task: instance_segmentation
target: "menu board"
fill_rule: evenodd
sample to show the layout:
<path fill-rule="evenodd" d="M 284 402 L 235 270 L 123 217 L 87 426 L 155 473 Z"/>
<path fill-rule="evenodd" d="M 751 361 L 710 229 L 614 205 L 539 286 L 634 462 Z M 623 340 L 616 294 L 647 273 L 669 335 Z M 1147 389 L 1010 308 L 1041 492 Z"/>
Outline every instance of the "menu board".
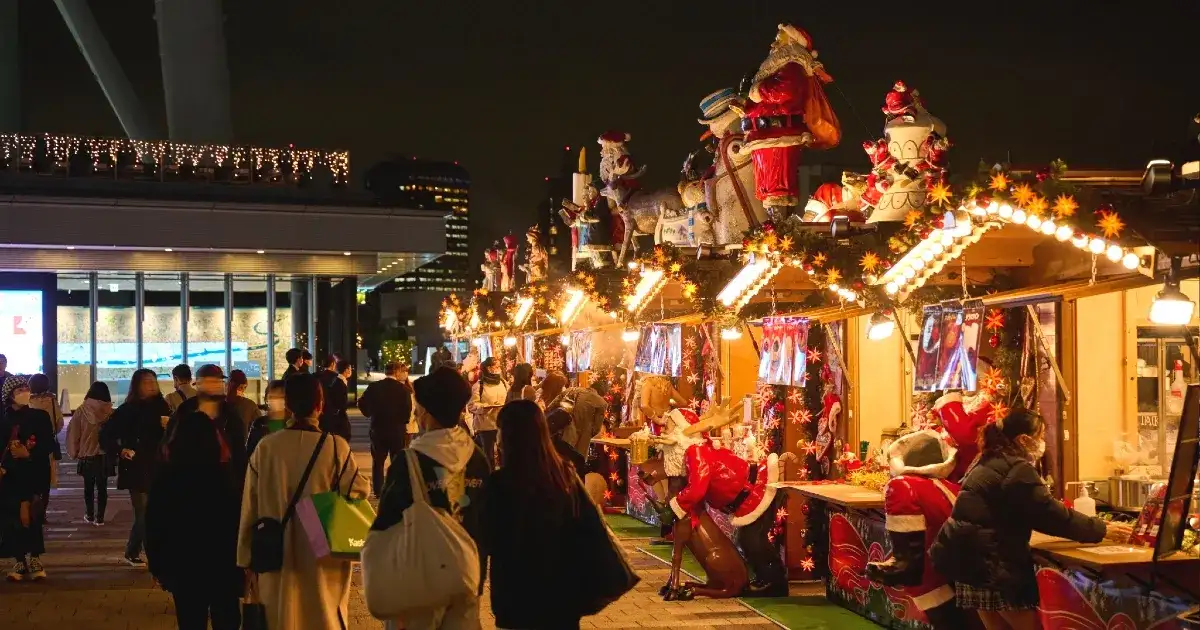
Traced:
<path fill-rule="evenodd" d="M 977 363 L 984 311 L 981 300 L 971 300 L 964 302 L 948 302 L 924 308 L 921 333 L 918 341 L 917 362 L 914 380 L 914 391 L 923 392 L 952 389 L 975 391 L 978 386 Z"/>
<path fill-rule="evenodd" d="M 635 357 L 635 369 L 639 372 L 677 377 L 681 376 L 682 352 L 682 325 L 655 324 L 642 329 Z"/>
<path fill-rule="evenodd" d="M 806 362 L 809 322 L 807 318 L 785 317 L 769 317 L 763 319 L 763 337 L 760 349 L 759 382 L 765 384 L 791 386 L 801 386 L 805 384 L 807 369 Z"/>

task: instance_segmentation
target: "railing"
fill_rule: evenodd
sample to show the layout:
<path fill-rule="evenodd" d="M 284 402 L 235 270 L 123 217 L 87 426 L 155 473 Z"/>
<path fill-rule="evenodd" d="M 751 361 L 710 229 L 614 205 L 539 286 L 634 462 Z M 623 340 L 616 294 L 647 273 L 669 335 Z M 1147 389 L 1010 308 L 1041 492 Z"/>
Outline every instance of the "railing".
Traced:
<path fill-rule="evenodd" d="M 150 141 L 47 134 L 2 134 L 0 138 L 0 173 L 8 172 L 139 181 L 187 181 L 200 183 L 253 184 L 285 187 L 342 188 L 347 186 L 350 166 L 348 152 L 307 149 L 212 145 L 195 145 L 163 141 Z"/>

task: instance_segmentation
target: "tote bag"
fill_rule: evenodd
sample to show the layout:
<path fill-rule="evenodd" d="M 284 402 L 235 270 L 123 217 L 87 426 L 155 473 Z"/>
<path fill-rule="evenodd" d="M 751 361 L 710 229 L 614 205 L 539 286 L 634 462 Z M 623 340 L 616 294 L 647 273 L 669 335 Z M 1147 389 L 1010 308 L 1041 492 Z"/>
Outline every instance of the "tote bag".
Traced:
<path fill-rule="evenodd" d="M 366 605 L 374 618 L 384 620 L 399 619 L 416 612 L 447 607 L 454 602 L 476 597 L 481 578 L 478 551 L 474 542 L 459 522 L 445 511 L 431 506 L 415 451 L 408 449 L 405 453 L 412 491 L 412 504 L 403 513 L 401 521 L 386 530 L 369 532 L 362 554 L 362 570 Z"/>
<path fill-rule="evenodd" d="M 352 455 L 348 455 L 331 483 L 332 491 L 313 494 L 303 498 L 296 506 L 296 518 L 303 529 L 310 548 L 316 558 L 332 557 L 343 560 L 358 561 L 368 533 L 376 515 L 375 510 L 366 499 L 355 500 L 338 492 L 341 480 L 347 471 Z M 335 466 L 338 457 L 335 444 Z"/>

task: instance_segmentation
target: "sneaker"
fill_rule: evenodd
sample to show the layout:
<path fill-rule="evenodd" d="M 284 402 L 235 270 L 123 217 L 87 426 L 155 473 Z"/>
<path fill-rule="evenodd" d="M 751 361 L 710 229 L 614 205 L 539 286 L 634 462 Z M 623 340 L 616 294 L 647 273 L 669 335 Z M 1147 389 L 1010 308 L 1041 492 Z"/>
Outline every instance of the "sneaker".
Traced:
<path fill-rule="evenodd" d="M 7 572 L 6 577 L 9 581 L 15 582 L 19 582 L 25 579 L 29 572 L 28 566 L 24 560 L 20 560 L 15 562 L 12 568 Z"/>
<path fill-rule="evenodd" d="M 144 560 L 140 557 L 125 557 L 124 562 L 128 565 L 132 567 L 144 567 L 146 564 Z"/>
<path fill-rule="evenodd" d="M 96 519 L 92 524 L 98 527 L 104 526 L 105 522 L 101 519 Z"/>
<path fill-rule="evenodd" d="M 41 562 L 39 556 L 32 556 L 28 562 L 28 575 L 30 580 L 36 581 L 41 580 L 46 578 L 46 572 Z"/>
<path fill-rule="evenodd" d="M 83 520 L 87 524 L 95 524 L 95 519 L 91 516 L 85 516 Z"/>

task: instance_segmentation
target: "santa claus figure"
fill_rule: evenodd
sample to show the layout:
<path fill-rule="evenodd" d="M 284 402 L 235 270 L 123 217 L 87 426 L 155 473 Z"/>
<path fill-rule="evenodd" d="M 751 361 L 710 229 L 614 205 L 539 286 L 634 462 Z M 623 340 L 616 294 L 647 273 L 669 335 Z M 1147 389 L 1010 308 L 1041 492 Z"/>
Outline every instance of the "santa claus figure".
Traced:
<path fill-rule="evenodd" d="M 840 395 L 836 391 L 835 376 L 826 363 L 821 370 L 821 376 L 823 383 L 822 411 L 819 418 L 817 434 L 815 442 L 818 449 L 816 456 L 824 472 L 828 474 L 834 452 L 834 444 L 842 410 Z"/>
<path fill-rule="evenodd" d="M 940 421 L 949 441 L 957 450 L 957 458 L 955 467 L 948 479 L 959 483 L 979 455 L 978 438 L 983 428 L 992 421 L 992 394 L 987 390 L 983 390 L 973 395 L 964 396 L 963 392 L 957 391 L 949 392 L 940 397 L 933 406 L 933 411 Z"/>
<path fill-rule="evenodd" d="M 482 288 L 486 291 L 496 291 L 500 290 L 500 285 L 501 251 L 497 245 L 484 251 L 484 260 L 480 268 L 483 274 L 483 281 Z"/>
<path fill-rule="evenodd" d="M 885 511 L 886 527 L 893 554 L 887 561 L 868 563 L 867 574 L 871 581 L 902 589 L 912 598 L 917 608 L 923 611 L 934 630 L 948 630 L 968 627 L 961 610 L 956 607 L 954 588 L 934 569 L 928 550 L 935 540 L 943 524 L 949 517 L 959 490 L 958 484 L 946 480 L 956 465 L 955 449 L 943 440 L 937 432 L 926 430 L 903 435 L 891 444 L 887 453 L 892 477 L 885 487 Z"/>
<path fill-rule="evenodd" d="M 913 122 L 917 114 L 915 99 L 917 95 L 915 91 L 910 92 L 904 82 L 898 80 L 885 98 L 885 104 L 882 110 L 886 117 L 886 121 L 890 121 L 896 118 L 902 118 L 907 122 Z"/>
<path fill-rule="evenodd" d="M 788 595 L 787 576 L 778 550 L 768 537 L 775 520 L 777 490 L 768 485 L 780 479 L 778 455 L 772 453 L 756 464 L 737 457 L 731 450 L 715 448 L 706 441 L 687 447 L 684 456 L 684 466 L 687 473 L 686 484 L 670 502 L 670 506 L 677 518 L 695 517 L 708 506 L 731 515 L 731 524 L 737 527 L 737 542 L 754 574 L 748 594 L 772 597 Z"/>
<path fill-rule="evenodd" d="M 501 266 L 501 273 L 500 290 L 506 292 L 514 291 L 516 288 L 516 257 L 518 245 L 518 238 L 510 233 L 503 238 L 504 250 Z"/>
<path fill-rule="evenodd" d="M 833 81 L 816 57 L 809 34 L 792 25 L 780 25 L 769 56 L 761 65 L 753 80 L 748 94 L 750 102 L 744 109 L 742 127 L 746 135 L 746 148 L 752 151 L 756 183 L 756 194 L 771 215 L 784 219 L 787 208 L 799 205 L 798 169 L 802 150 L 806 148 L 832 148 L 840 142 L 840 125 L 825 96 L 822 84 Z"/>
<path fill-rule="evenodd" d="M 832 222 L 835 218 L 846 217 L 852 222 L 861 222 L 866 219 L 859 210 L 859 198 L 860 194 L 857 188 L 861 180 L 850 174 L 843 174 L 842 182 L 838 183 L 831 182 L 820 185 L 814 192 L 806 204 L 803 218 L 804 222 Z"/>
<path fill-rule="evenodd" d="M 668 477 L 668 498 L 674 497 L 686 484 L 687 474 L 684 464 L 684 458 L 687 451 L 691 446 L 703 444 L 707 441 L 703 436 L 694 434 L 686 429 L 699 424 L 700 418 L 692 409 L 674 409 L 663 415 L 664 424 L 662 434 L 653 440 L 661 445 L 666 473 Z"/>
<path fill-rule="evenodd" d="M 631 139 L 631 135 L 625 132 L 609 131 L 598 138 L 598 142 L 601 146 L 600 177 L 605 186 L 600 195 L 608 198 L 613 206 L 618 207 L 623 206 L 629 198 L 641 188 L 639 178 L 645 173 L 645 167 L 638 167 L 630 154 L 626 145 Z"/>

